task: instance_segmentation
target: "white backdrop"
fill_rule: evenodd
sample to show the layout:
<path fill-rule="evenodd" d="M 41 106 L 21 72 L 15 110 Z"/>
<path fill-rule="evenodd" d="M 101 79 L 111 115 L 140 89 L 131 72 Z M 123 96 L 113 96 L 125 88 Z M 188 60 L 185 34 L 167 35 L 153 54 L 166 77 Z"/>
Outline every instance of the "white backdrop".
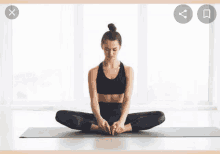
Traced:
<path fill-rule="evenodd" d="M 32 5 L 22 4 L 17 5 L 20 11 L 19 16 L 16 20 L 13 20 L 13 35 L 12 39 L 13 49 L 13 76 L 14 74 L 13 97 L 13 101 L 42 101 L 43 104 L 47 104 L 51 101 L 73 100 L 74 95 L 72 86 L 71 85 L 71 79 L 73 82 L 74 76 L 70 74 L 73 69 L 74 47 L 74 4 L 36 4 Z"/>
<path fill-rule="evenodd" d="M 208 101 L 208 84 L 209 62 L 209 25 L 201 23 L 198 19 L 195 14 L 190 22 L 186 24 L 180 24 L 175 21 L 173 14 L 176 4 L 151 4 L 147 5 L 147 37 L 146 48 L 147 57 L 138 60 L 138 40 L 140 39 L 138 35 L 138 10 L 138 4 L 110 4 L 112 5 L 89 4 L 83 5 L 83 51 L 76 51 L 83 53 L 83 66 L 79 65 L 83 70 L 83 74 L 74 74 L 74 41 L 74 4 L 38 4 L 28 5 L 19 4 L 17 5 L 21 11 L 18 18 L 12 22 L 13 35 L 12 40 L 13 62 L 13 100 L 17 103 L 27 101 L 25 102 L 37 105 L 48 104 L 51 102 L 74 101 L 74 76 L 81 76 L 82 80 L 77 81 L 83 86 L 82 97 L 89 99 L 88 82 L 88 71 L 99 64 L 104 58 L 104 53 L 100 46 L 102 36 L 108 29 L 107 25 L 110 23 L 115 23 L 118 32 L 122 35 L 122 47 L 119 53 L 118 58 L 126 65 L 132 66 L 134 70 L 134 86 L 132 98 L 137 97 L 138 88 L 138 79 L 137 69 L 147 73 L 147 85 L 141 85 L 139 90 L 146 90 L 145 99 L 142 103 L 150 104 L 157 102 L 163 104 L 168 101 L 186 104 L 195 104 Z M 196 12 L 201 5 L 199 4 L 191 4 L 192 12 Z M 142 61 L 148 65 L 137 65 Z M 33 13 L 29 14 L 30 8 Z M 139 102 L 131 102 L 134 104 Z"/>
<path fill-rule="evenodd" d="M 191 4 L 189 5 L 193 11 L 193 18 L 186 24 L 179 24 L 174 18 L 173 13 L 177 5 L 175 4 L 149 4 L 147 10 L 148 8 L 148 22 L 147 33 L 148 31 L 147 40 L 148 40 L 147 49 L 148 54 L 147 59 L 148 83 L 148 91 L 147 98 L 149 103 L 156 101 L 169 101 L 180 102 L 184 104 L 188 104 L 193 105 L 198 103 L 203 104 L 208 101 L 208 86 L 209 64 L 209 24 L 204 24 L 199 21 L 196 12 L 202 4 Z"/>

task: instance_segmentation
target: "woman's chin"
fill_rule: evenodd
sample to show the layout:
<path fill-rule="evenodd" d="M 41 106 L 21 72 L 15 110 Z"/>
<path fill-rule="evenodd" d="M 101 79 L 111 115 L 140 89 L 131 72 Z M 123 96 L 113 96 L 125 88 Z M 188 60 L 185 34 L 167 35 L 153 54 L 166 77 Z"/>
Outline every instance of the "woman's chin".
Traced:
<path fill-rule="evenodd" d="M 117 58 L 115 57 L 107 57 L 108 60 L 115 60 Z"/>

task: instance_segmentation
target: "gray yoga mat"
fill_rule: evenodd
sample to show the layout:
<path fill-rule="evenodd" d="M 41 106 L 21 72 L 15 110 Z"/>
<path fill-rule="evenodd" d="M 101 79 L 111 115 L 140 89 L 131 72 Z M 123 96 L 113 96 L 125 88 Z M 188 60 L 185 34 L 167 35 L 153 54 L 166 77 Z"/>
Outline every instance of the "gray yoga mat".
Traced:
<path fill-rule="evenodd" d="M 113 136 L 112 135 L 103 133 L 99 131 L 95 132 L 88 132 L 86 133 L 79 130 L 71 129 L 67 127 L 30 127 L 19 137 L 22 138 L 82 138 L 87 137 L 91 138 L 98 137 L 104 137 L 102 136 L 109 137 L 220 137 L 220 129 L 216 127 L 154 127 L 150 129 L 146 130 L 142 130 L 138 132 L 127 132 Z"/>

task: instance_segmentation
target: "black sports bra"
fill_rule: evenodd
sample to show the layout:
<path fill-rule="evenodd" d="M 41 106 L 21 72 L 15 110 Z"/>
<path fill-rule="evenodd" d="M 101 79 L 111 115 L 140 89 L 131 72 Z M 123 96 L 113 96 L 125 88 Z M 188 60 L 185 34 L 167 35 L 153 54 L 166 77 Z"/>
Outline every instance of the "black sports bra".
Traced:
<path fill-rule="evenodd" d="M 113 79 L 110 79 L 106 77 L 103 71 L 103 62 L 101 62 L 99 66 L 96 82 L 97 84 L 97 93 L 102 94 L 121 94 L 125 92 L 126 82 L 126 78 L 125 73 L 124 66 L 122 62 L 120 62 L 120 68 L 117 77 Z"/>

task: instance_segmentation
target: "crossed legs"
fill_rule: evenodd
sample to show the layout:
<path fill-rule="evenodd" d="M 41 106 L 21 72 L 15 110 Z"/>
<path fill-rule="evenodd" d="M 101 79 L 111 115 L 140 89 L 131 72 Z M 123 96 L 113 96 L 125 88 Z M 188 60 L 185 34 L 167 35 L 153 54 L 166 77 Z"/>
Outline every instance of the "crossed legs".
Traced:
<path fill-rule="evenodd" d="M 94 115 L 90 113 L 81 112 L 77 111 L 63 110 L 59 110 L 56 114 L 56 118 L 55 116 L 56 121 L 72 129 L 82 130 L 82 131 L 101 130 L 98 126 L 97 121 Z M 128 131 L 133 131 L 146 130 L 154 127 L 158 125 L 159 125 L 165 121 L 165 116 L 163 112 L 161 111 L 150 111 L 148 112 L 141 112 L 128 114 L 125 123 L 125 132 Z"/>

